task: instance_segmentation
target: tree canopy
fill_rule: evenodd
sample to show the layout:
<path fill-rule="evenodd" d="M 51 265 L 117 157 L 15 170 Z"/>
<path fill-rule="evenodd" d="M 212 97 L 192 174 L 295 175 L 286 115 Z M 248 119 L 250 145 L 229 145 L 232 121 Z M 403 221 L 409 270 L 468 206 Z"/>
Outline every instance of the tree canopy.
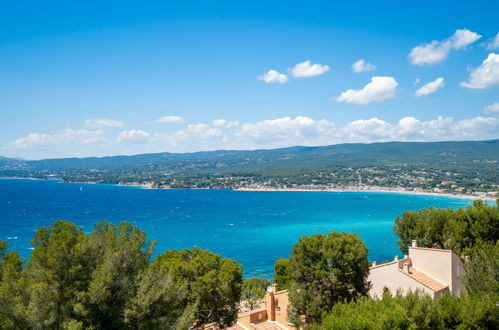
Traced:
<path fill-rule="evenodd" d="M 150 263 L 154 242 L 148 240 L 144 232 L 126 222 L 115 225 L 104 222 L 96 224 L 92 234 L 85 234 L 80 228 L 69 222 L 57 221 L 52 226 L 39 228 L 32 242 L 33 251 L 26 265 L 16 252 L 6 252 L 6 244 L 0 241 L 0 329 L 48 328 L 53 329 L 103 328 L 110 329 L 187 329 L 195 325 L 199 326 L 210 323 L 224 327 L 233 323 L 236 319 L 242 279 L 242 270 L 240 265 L 233 261 L 199 248 L 165 252 Z"/>
<path fill-rule="evenodd" d="M 381 299 L 372 299 L 368 297 L 363 297 L 354 302 L 336 304 L 321 325 L 315 325 L 316 329 L 340 330 L 347 329 L 355 330 L 360 329 L 458 329 L 497 329 L 499 325 L 499 315 L 498 310 L 489 296 L 464 296 L 460 298 L 453 296 L 445 295 L 436 300 L 417 292 L 412 292 L 404 296 L 397 294 L 394 298 L 386 291 Z"/>
<path fill-rule="evenodd" d="M 266 290 L 271 284 L 269 281 L 263 278 L 253 277 L 254 278 L 243 279 L 242 287 L 241 292 L 241 301 L 244 307 L 250 310 L 253 310 L 259 306 L 262 299 L 264 298 L 267 291 Z"/>
<path fill-rule="evenodd" d="M 357 295 L 366 295 L 369 289 L 367 279 L 370 263 L 367 257 L 367 249 L 362 241 L 356 234 L 332 232 L 327 235 L 317 234 L 310 236 L 303 236 L 293 247 L 289 263 L 290 290 L 289 297 L 291 303 L 290 318 L 294 324 L 320 322 L 323 314 L 331 311 L 334 305 L 341 301 L 354 299 Z"/>
<path fill-rule="evenodd" d="M 473 205 L 465 208 L 453 209 L 444 209 L 430 208 L 417 211 L 405 211 L 402 216 L 395 219 L 394 232 L 400 239 L 398 245 L 403 253 L 407 253 L 407 247 L 413 239 L 417 240 L 419 246 L 446 249 L 450 249 L 460 255 L 466 255 L 470 253 L 473 247 L 481 242 L 488 242 L 494 244 L 499 240 L 499 199 L 494 206 L 489 205 L 482 201 L 476 200 Z"/>

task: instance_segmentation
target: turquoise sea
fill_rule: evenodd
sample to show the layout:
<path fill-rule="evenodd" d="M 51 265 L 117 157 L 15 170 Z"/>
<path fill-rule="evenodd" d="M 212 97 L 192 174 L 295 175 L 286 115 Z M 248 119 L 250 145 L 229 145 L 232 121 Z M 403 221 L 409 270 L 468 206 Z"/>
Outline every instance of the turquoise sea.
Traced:
<path fill-rule="evenodd" d="M 458 207 L 470 204 L 470 200 L 441 197 L 392 193 L 344 192 L 265 192 L 218 190 L 159 190 L 109 185 L 71 184 L 48 180 L 1 179 L 0 184 L 0 240 L 7 240 L 10 249 L 18 250 L 23 257 L 28 257 L 31 251 L 30 241 L 38 227 L 46 226 L 57 220 L 69 220 L 83 227 L 84 231 L 91 232 L 94 223 L 103 220 L 112 222 L 129 221 L 146 231 L 149 237 L 157 240 L 156 254 L 168 249 L 190 248 L 197 246 L 236 260 L 243 265 L 245 277 L 258 276 L 272 278 L 274 261 L 280 257 L 288 257 L 292 246 L 301 236 L 332 231 L 356 232 L 367 244 L 370 260 L 389 260 L 399 253 L 392 229 L 394 218 L 405 210 L 416 210 L 430 206 L 441 207 Z"/>

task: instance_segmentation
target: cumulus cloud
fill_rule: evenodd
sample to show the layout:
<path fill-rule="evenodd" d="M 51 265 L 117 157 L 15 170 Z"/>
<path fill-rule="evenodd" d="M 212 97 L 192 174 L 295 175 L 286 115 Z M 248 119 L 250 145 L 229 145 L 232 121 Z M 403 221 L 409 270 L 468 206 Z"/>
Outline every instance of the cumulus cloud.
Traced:
<path fill-rule="evenodd" d="M 185 151 L 185 145 L 192 145 L 193 143 L 197 146 L 197 150 L 205 150 L 206 146 L 211 145 L 218 145 L 220 149 L 221 143 L 226 142 L 227 138 L 220 128 L 214 128 L 204 123 L 197 124 L 190 124 L 184 129 L 171 133 L 155 135 L 155 140 L 167 143 L 168 145 L 182 148 L 179 150 Z"/>
<path fill-rule="evenodd" d="M 318 64 L 312 64 L 310 60 L 308 60 L 297 64 L 293 67 L 289 69 L 289 71 L 293 77 L 309 77 L 321 75 L 325 73 L 330 69 L 328 65 Z"/>
<path fill-rule="evenodd" d="M 146 132 L 145 131 L 132 129 L 133 130 L 126 130 L 119 133 L 117 139 L 118 142 L 137 143 L 144 143 L 148 141 L 150 137 L 150 134 Z"/>
<path fill-rule="evenodd" d="M 471 70 L 470 76 L 467 82 L 462 82 L 459 84 L 463 87 L 475 89 L 484 89 L 499 86 L 499 54 L 491 53 L 488 56 L 480 66 L 472 71 Z"/>
<path fill-rule="evenodd" d="M 499 47 L 499 31 L 494 38 L 487 44 L 487 49 L 492 50 L 498 49 Z"/>
<path fill-rule="evenodd" d="M 64 144 L 87 144 L 105 141 L 103 136 L 104 132 L 100 130 L 83 130 L 64 129 L 54 133 L 32 133 L 24 137 L 18 139 L 3 146 L 3 150 L 22 149 L 42 148 Z"/>
<path fill-rule="evenodd" d="M 270 148 L 297 145 L 326 145 L 338 143 L 363 142 L 406 141 L 422 141 L 461 140 L 472 139 L 476 140 L 497 138 L 499 130 L 499 119 L 491 117 L 478 117 L 456 121 L 454 118 L 440 116 L 433 120 L 422 121 L 414 117 L 404 117 L 394 124 L 378 118 L 373 118 L 357 120 L 348 123 L 343 126 L 339 126 L 329 120 L 315 120 L 309 117 L 299 116 L 295 118 L 286 117 L 252 123 L 244 123 L 235 137 L 239 144 L 255 148 Z"/>
<path fill-rule="evenodd" d="M 489 105 L 484 108 L 484 111 L 486 114 L 499 115 L 499 102 L 494 102 L 494 103 Z"/>
<path fill-rule="evenodd" d="M 415 92 L 415 96 L 418 97 L 425 95 L 431 94 L 442 88 L 445 84 L 444 82 L 444 78 L 440 77 L 435 80 L 424 85 Z"/>
<path fill-rule="evenodd" d="M 394 98 L 396 97 L 396 89 L 398 85 L 396 79 L 392 77 L 375 76 L 371 78 L 371 82 L 359 90 L 349 89 L 341 94 L 340 96 L 334 99 L 337 102 L 344 102 L 356 104 L 367 104 L 373 102 L 378 102 Z"/>
<path fill-rule="evenodd" d="M 164 116 L 148 122 L 146 123 L 180 123 L 185 122 L 185 118 L 180 116 Z"/>
<path fill-rule="evenodd" d="M 126 125 L 124 122 L 110 119 L 86 119 L 85 122 L 85 126 L 91 128 L 113 128 L 122 127 Z"/>
<path fill-rule="evenodd" d="M 258 79 L 263 81 L 267 83 L 278 83 L 283 84 L 287 82 L 288 81 L 288 77 L 284 74 L 282 74 L 275 70 L 270 70 L 264 74 L 259 76 Z"/>
<path fill-rule="evenodd" d="M 152 134 L 139 130 L 125 130 L 112 138 L 106 138 L 104 131 L 71 130 L 62 130 L 52 134 L 33 133 L 5 145 L 1 148 L 8 156 L 25 157 L 30 158 L 34 155 L 40 159 L 49 154 L 53 157 L 82 155 L 111 154 L 137 154 L 147 152 L 188 152 L 204 150 L 273 148 L 301 145 L 307 146 L 326 145 L 341 143 L 364 143 L 394 141 L 430 141 L 453 140 L 483 140 L 499 138 L 499 120 L 497 116 L 482 116 L 459 120 L 449 117 L 440 116 L 432 120 L 425 121 L 409 116 L 394 122 L 387 121 L 376 117 L 356 120 L 340 125 L 326 119 L 318 120 L 305 116 L 285 117 L 244 123 L 231 127 L 214 125 L 205 123 L 191 124 L 182 129 L 168 133 Z M 498 106 L 493 104 L 486 112 L 495 115 Z"/>
<path fill-rule="evenodd" d="M 212 123 L 213 126 L 218 127 L 230 128 L 238 126 L 240 124 L 239 121 L 230 121 L 223 119 L 216 119 L 218 120 L 213 120 Z"/>
<path fill-rule="evenodd" d="M 357 61 L 352 65 L 352 70 L 356 73 L 367 72 L 372 71 L 377 68 L 376 67 L 376 66 L 372 64 L 367 62 L 363 59 L 361 59 Z"/>
<path fill-rule="evenodd" d="M 275 147 L 287 145 L 302 144 L 309 144 L 315 139 L 321 136 L 325 137 L 330 129 L 334 127 L 334 123 L 324 120 L 316 121 L 310 118 L 303 116 L 298 116 L 295 118 L 286 117 L 269 120 L 265 120 L 254 123 L 247 123 L 243 124 L 240 130 L 237 134 L 237 138 L 241 141 L 246 141 L 254 143 L 257 145 L 268 147 Z"/>
<path fill-rule="evenodd" d="M 447 39 L 440 41 L 435 40 L 429 43 L 420 45 L 413 48 L 408 56 L 411 64 L 420 66 L 425 65 L 437 64 L 445 60 L 448 56 L 451 50 L 457 50 L 464 49 L 482 37 L 478 34 L 467 29 L 459 29 L 455 31 L 454 35 Z"/>

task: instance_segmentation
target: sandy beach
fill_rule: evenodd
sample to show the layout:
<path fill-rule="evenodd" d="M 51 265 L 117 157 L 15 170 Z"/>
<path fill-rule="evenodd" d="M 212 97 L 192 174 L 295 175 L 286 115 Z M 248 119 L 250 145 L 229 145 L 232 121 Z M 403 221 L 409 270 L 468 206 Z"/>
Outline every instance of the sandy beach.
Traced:
<path fill-rule="evenodd" d="M 273 191 L 278 192 L 282 191 L 295 192 L 361 192 L 384 193 L 391 193 L 404 194 L 419 195 L 438 196 L 443 197 L 456 198 L 476 200 L 496 201 L 496 198 L 493 197 L 474 195 L 443 193 L 434 192 L 416 191 L 400 189 L 380 188 L 361 188 L 341 188 L 319 189 L 290 188 L 289 188 L 238 188 L 232 190 L 239 191 Z"/>

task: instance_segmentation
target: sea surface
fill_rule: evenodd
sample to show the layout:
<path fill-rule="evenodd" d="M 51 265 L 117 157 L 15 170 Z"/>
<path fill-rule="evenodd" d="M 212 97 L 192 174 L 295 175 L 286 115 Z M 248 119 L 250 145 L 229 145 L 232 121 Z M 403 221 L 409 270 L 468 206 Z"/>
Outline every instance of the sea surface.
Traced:
<path fill-rule="evenodd" d="M 104 220 L 115 223 L 128 221 L 146 231 L 149 237 L 156 240 L 156 255 L 168 249 L 182 249 L 197 246 L 236 260 L 243 265 L 245 277 L 258 276 L 271 279 L 273 275 L 273 265 L 277 258 L 290 256 L 292 245 L 302 236 L 334 231 L 358 233 L 367 245 L 371 261 L 392 260 L 395 255 L 402 255 L 395 243 L 397 239 L 392 230 L 395 217 L 407 210 L 416 210 L 432 206 L 445 208 L 471 205 L 471 200 L 434 196 L 369 192 L 270 192 L 215 190 L 160 190 L 110 185 L 72 184 L 49 180 L 0 179 L 0 240 L 7 240 L 10 250 L 16 250 L 27 259 L 32 251 L 30 241 L 38 227 L 47 226 L 57 220 L 68 220 L 82 227 L 84 231 L 90 233 L 95 222 Z"/>

